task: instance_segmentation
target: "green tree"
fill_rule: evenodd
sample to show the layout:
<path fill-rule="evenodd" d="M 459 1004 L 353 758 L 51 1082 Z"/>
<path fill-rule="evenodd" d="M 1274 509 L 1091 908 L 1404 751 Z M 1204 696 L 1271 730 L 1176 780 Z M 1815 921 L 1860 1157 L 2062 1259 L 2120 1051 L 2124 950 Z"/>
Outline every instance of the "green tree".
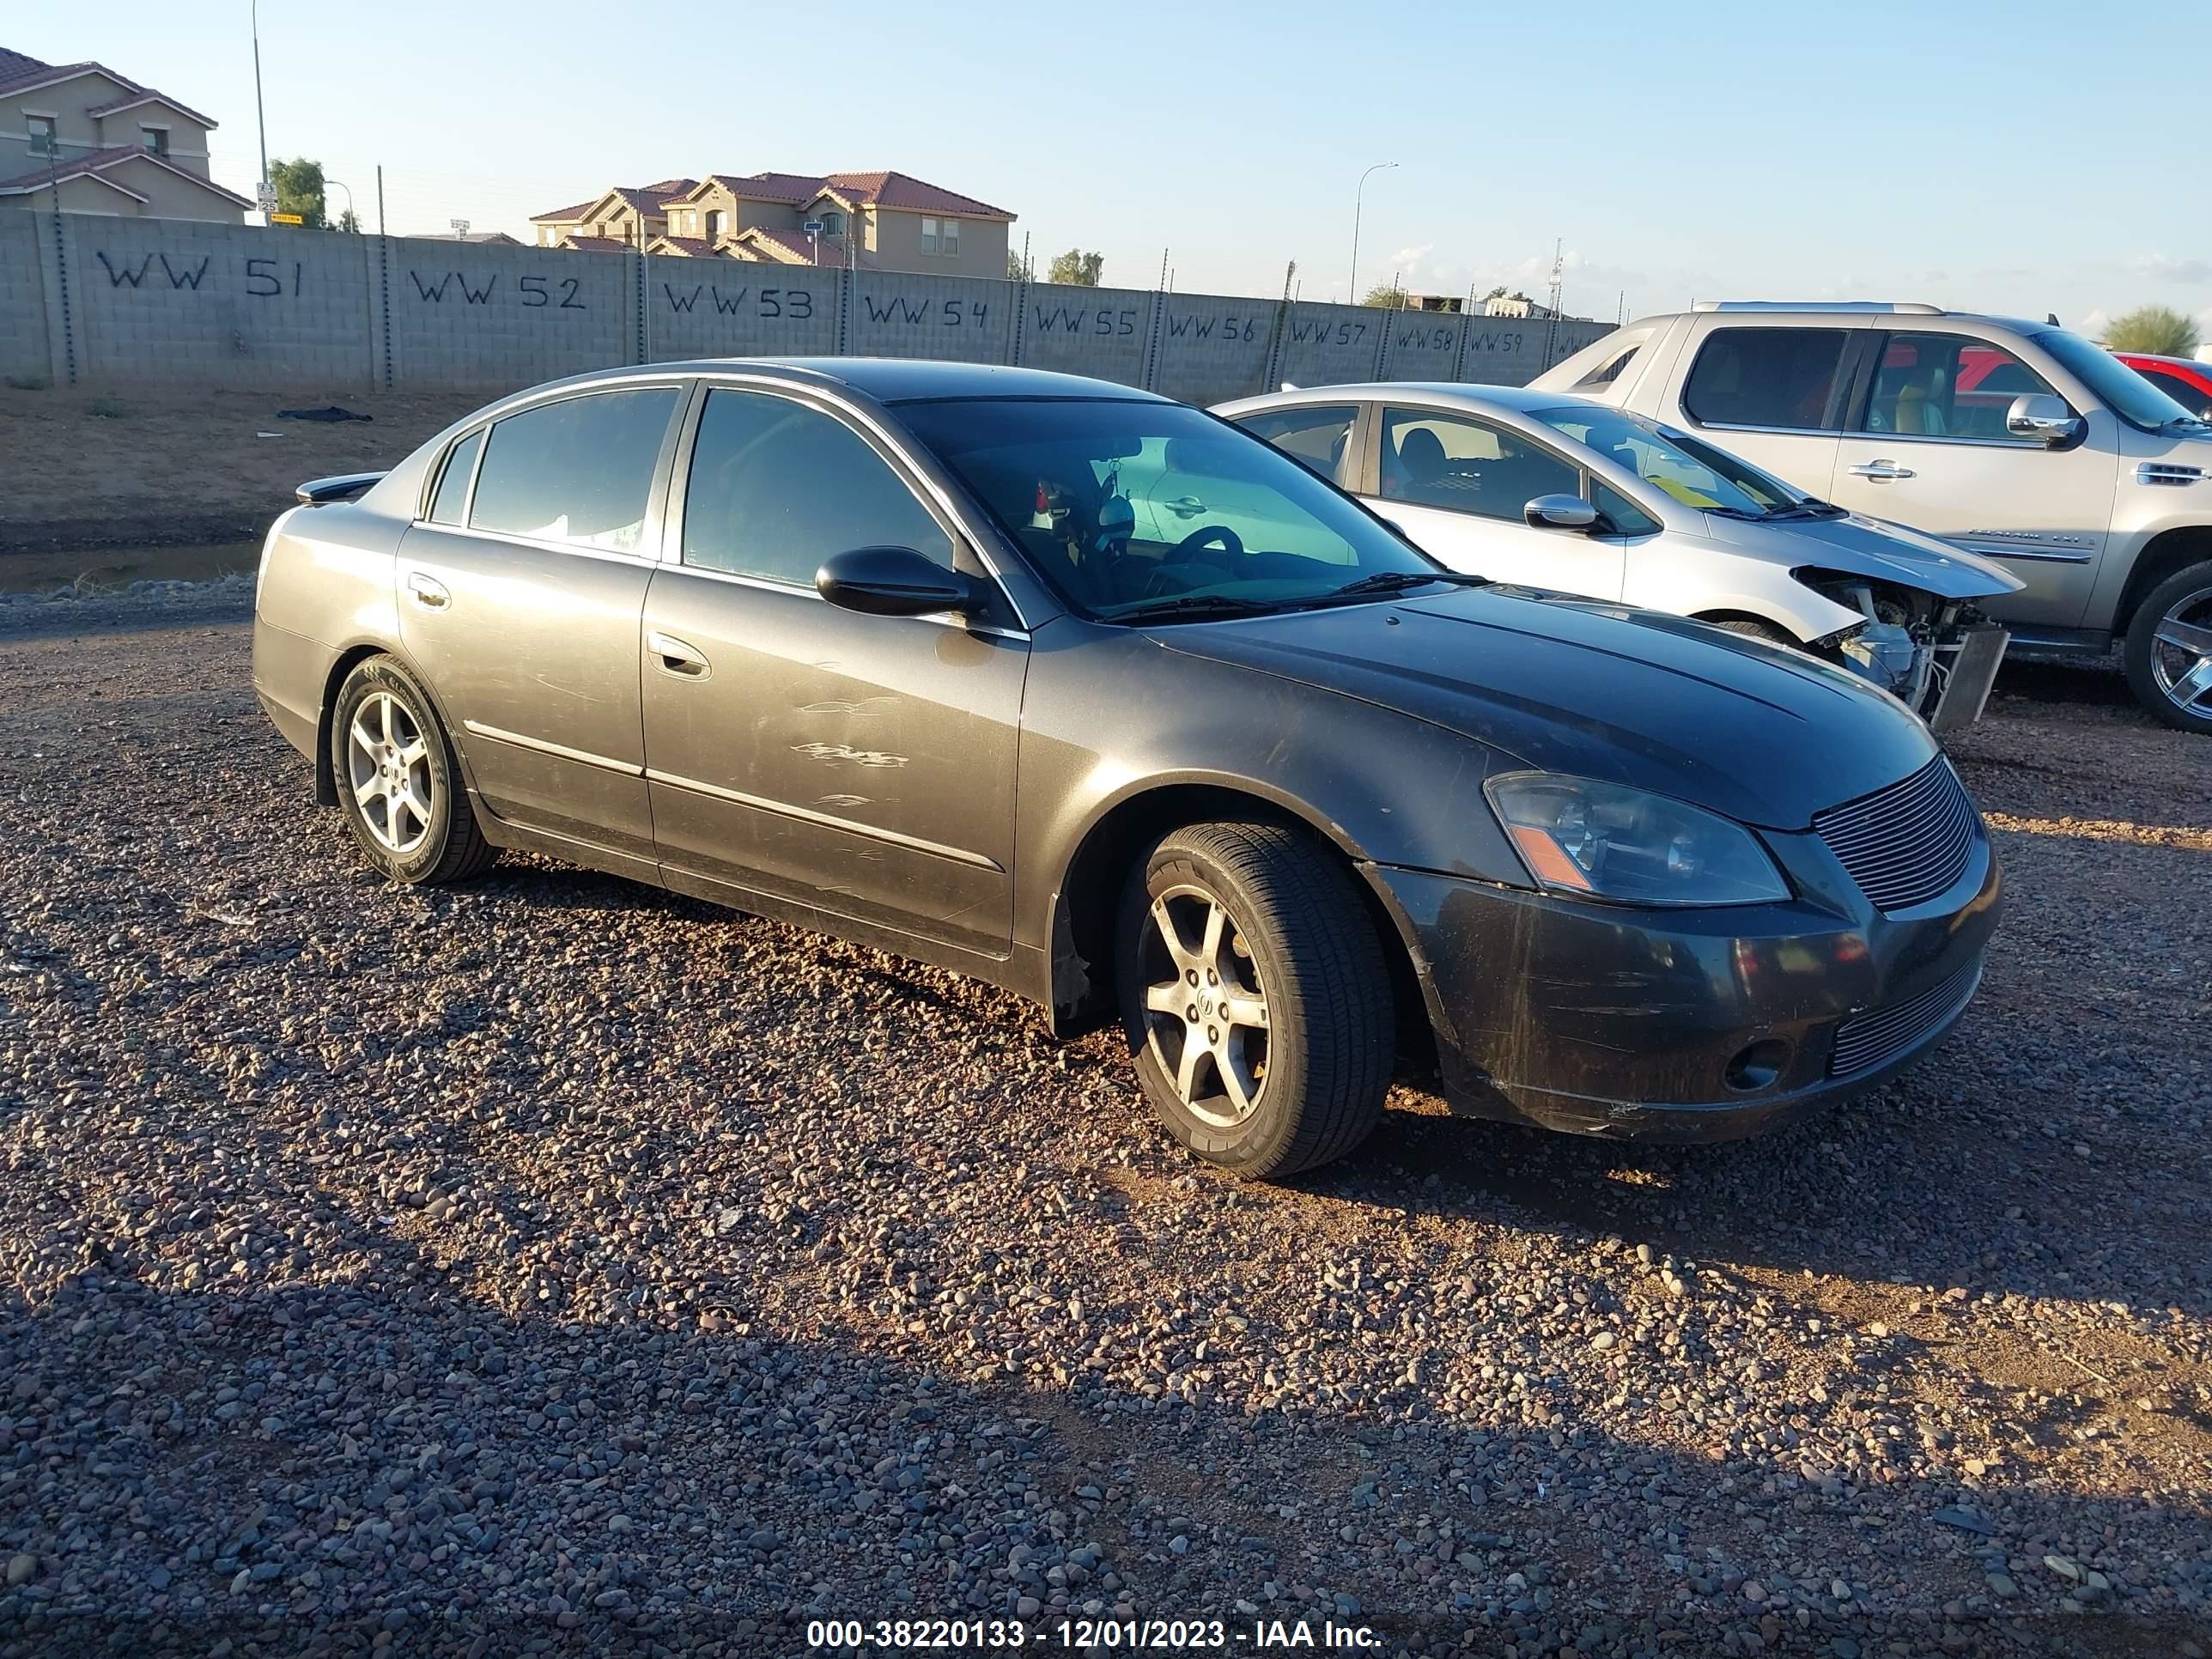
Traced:
<path fill-rule="evenodd" d="M 2163 305 L 2146 304 L 2113 319 L 2102 341 L 2108 349 L 2188 358 L 2195 353 L 2200 342 L 2199 330 L 2188 315 Z"/>
<path fill-rule="evenodd" d="M 1103 253 L 1072 248 L 1053 258 L 1048 269 L 1048 281 L 1054 284 L 1096 288 L 1099 286 L 1103 268 Z"/>
<path fill-rule="evenodd" d="M 1033 263 L 1024 261 L 1024 257 L 1010 251 L 1007 257 L 1007 280 L 1013 282 L 1034 281 Z"/>
<path fill-rule="evenodd" d="M 1405 293 L 1394 278 L 1376 284 L 1368 290 L 1360 301 L 1362 305 L 1372 307 L 1391 309 L 1402 309 L 1405 303 Z"/>
<path fill-rule="evenodd" d="M 320 229 L 329 228 L 325 209 L 325 183 L 321 162 L 306 158 L 273 161 L 270 166 L 270 180 L 277 196 L 277 212 L 299 215 L 305 228 Z"/>
<path fill-rule="evenodd" d="M 360 222 L 352 209 L 342 211 L 336 228 L 339 231 L 349 234 L 359 234 L 361 229 Z"/>

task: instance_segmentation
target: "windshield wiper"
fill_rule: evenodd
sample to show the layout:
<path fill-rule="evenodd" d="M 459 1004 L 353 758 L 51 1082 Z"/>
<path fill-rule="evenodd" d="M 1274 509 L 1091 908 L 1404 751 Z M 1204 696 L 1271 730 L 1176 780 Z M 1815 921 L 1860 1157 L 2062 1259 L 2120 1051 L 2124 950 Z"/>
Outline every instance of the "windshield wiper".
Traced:
<path fill-rule="evenodd" d="M 1244 617 L 1269 613 L 1282 608 L 1280 603 L 1224 594 L 1188 594 L 1149 601 L 1109 614 L 1104 620 L 1130 624 L 1170 620 L 1202 620 Z"/>
<path fill-rule="evenodd" d="M 1401 592 L 1415 586 L 1439 583 L 1465 586 L 1491 586 L 1492 578 L 1465 573 L 1435 571 L 1382 571 L 1369 574 L 1342 586 L 1298 603 L 1304 604 L 1323 604 Z"/>
<path fill-rule="evenodd" d="M 1770 520 L 1803 518 L 1825 519 L 1845 515 L 1845 508 L 1810 497 L 1792 502 L 1778 503 L 1764 510 L 1760 516 Z"/>

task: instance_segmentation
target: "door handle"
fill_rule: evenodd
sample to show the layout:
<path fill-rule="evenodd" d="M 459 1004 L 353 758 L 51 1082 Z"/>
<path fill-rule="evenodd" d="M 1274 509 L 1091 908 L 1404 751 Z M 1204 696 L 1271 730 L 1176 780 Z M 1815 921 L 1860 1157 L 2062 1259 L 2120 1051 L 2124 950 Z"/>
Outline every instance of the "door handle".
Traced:
<path fill-rule="evenodd" d="M 1848 469 L 1854 475 L 1872 480 L 1883 481 L 1908 479 L 1917 476 L 1912 469 L 1899 467 L 1888 459 L 1878 459 Z"/>
<path fill-rule="evenodd" d="M 1187 495 L 1165 504 L 1170 510 L 1182 517 L 1189 518 L 1205 511 L 1205 504 L 1196 497 Z"/>
<path fill-rule="evenodd" d="M 678 637 L 659 631 L 651 631 L 647 635 L 647 648 L 655 658 L 662 672 L 681 678 L 703 679 L 711 672 L 709 660 L 696 647 Z"/>
<path fill-rule="evenodd" d="M 422 572 L 410 572 L 405 584 L 410 595 L 418 605 L 430 610 L 443 610 L 451 604 L 450 591 L 441 583 Z"/>

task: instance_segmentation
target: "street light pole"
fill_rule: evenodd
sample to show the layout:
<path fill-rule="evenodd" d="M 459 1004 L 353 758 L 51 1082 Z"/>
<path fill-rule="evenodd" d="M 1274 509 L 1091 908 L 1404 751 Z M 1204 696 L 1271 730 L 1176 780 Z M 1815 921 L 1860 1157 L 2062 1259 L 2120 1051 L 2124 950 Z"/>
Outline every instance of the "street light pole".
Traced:
<path fill-rule="evenodd" d="M 258 0 L 252 0 L 250 14 L 257 102 L 257 125 L 258 134 L 260 165 L 257 197 L 264 204 L 264 226 L 270 223 L 269 207 L 265 204 L 271 188 L 269 172 L 258 30 Z"/>
<path fill-rule="evenodd" d="M 1355 198 L 1355 217 L 1352 253 L 1351 292 L 1348 297 L 1348 303 L 1357 304 L 1360 301 L 1357 286 L 1357 265 L 1361 214 L 1364 203 L 1364 188 L 1368 178 L 1375 171 L 1394 168 L 1400 165 L 1394 161 L 1372 165 L 1361 174 Z"/>
<path fill-rule="evenodd" d="M 354 203 L 349 186 L 343 181 L 325 177 L 325 186 L 334 185 L 346 191 L 348 204 L 347 215 L 355 217 L 357 228 L 359 220 L 355 214 Z"/>

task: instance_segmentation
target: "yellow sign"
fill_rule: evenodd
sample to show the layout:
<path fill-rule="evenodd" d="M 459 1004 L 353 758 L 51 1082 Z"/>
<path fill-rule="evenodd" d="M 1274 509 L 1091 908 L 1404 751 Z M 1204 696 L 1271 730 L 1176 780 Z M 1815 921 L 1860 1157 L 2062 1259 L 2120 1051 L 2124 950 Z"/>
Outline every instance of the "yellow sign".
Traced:
<path fill-rule="evenodd" d="M 271 223 L 295 225 L 303 225 L 303 216 L 296 214 L 279 213 L 271 213 L 268 217 Z"/>

